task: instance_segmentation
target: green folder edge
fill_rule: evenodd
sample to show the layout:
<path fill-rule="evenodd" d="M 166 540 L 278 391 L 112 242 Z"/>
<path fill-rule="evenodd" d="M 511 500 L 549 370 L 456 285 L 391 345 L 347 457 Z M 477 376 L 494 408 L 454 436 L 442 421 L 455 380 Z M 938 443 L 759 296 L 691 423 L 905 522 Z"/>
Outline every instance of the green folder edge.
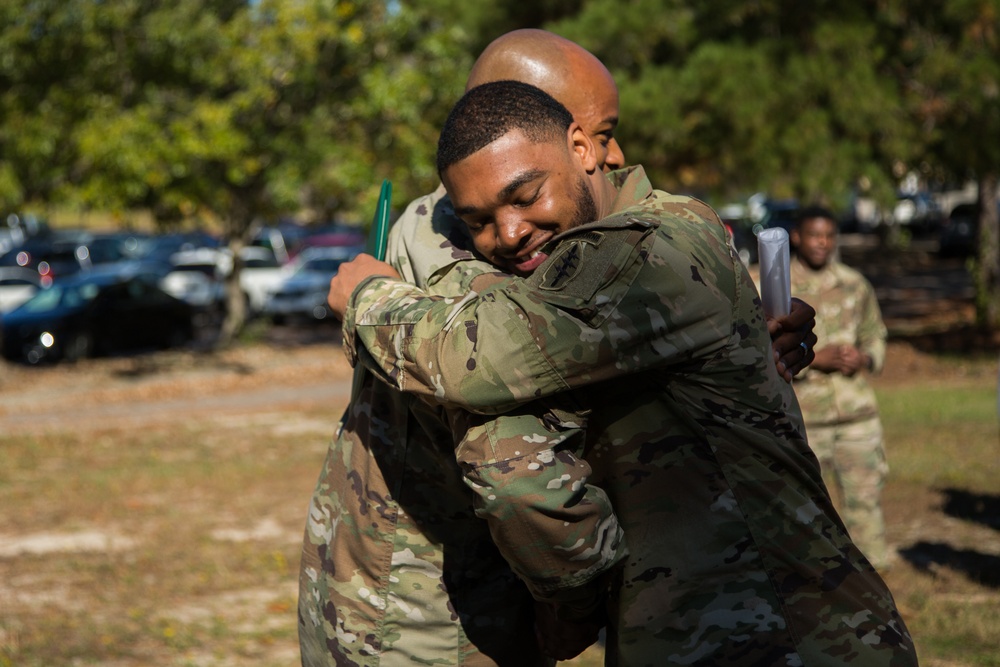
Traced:
<path fill-rule="evenodd" d="M 392 190 L 391 180 L 385 179 L 382 184 L 370 235 L 370 252 L 378 261 L 384 261 L 386 256 L 390 223 L 390 209 Z"/>
<path fill-rule="evenodd" d="M 387 253 L 388 235 L 390 224 L 390 210 L 392 187 L 390 180 L 385 179 L 382 184 L 374 218 L 369 236 L 368 245 L 369 253 L 380 261 L 384 261 Z M 359 363 L 354 369 L 351 400 L 355 399 L 359 396 L 365 372 L 364 367 Z M 342 423 L 346 422 L 350 405 L 342 418 Z"/>

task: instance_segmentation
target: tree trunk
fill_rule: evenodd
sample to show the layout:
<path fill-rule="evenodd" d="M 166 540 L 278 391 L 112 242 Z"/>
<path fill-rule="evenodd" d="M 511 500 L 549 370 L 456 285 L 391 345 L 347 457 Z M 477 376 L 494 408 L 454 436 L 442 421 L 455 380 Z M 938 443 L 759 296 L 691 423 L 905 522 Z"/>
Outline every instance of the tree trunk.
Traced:
<path fill-rule="evenodd" d="M 976 306 L 977 324 L 986 333 L 1000 332 L 1000 217 L 997 200 L 998 177 L 995 172 L 980 176 L 978 186 L 979 223 L 977 261 L 975 267 Z"/>
<path fill-rule="evenodd" d="M 233 258 L 233 269 L 225 278 L 226 306 L 226 312 L 222 325 L 218 341 L 218 347 L 223 348 L 231 344 L 242 331 L 247 321 L 248 310 L 245 296 L 241 287 L 240 276 L 243 266 L 241 252 L 244 245 L 242 238 L 234 235 L 229 242 L 229 248 Z"/>

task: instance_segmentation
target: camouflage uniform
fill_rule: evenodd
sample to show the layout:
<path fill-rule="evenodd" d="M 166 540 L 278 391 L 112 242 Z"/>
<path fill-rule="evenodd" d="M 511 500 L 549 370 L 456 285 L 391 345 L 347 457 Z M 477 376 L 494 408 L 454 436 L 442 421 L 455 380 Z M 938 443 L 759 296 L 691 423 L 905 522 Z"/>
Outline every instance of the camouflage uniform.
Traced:
<path fill-rule="evenodd" d="M 574 614 L 599 600 L 608 574 L 611 578 L 607 663 L 611 665 L 915 665 L 912 641 L 885 585 L 847 536 L 823 486 L 817 461 L 807 445 L 794 392 L 776 373 L 759 298 L 715 213 L 699 201 L 652 190 L 640 167 L 612 175 L 620 189 L 611 217 L 566 232 L 531 278 L 498 281 L 460 298 L 435 298 L 397 281 L 372 277 L 356 288 L 345 318 L 345 348 L 396 387 L 479 413 L 467 415 L 469 432 L 456 451 L 480 514 L 488 520 L 501 550 L 537 598 L 566 603 Z M 614 505 L 620 526 L 600 509 L 603 498 L 590 487 L 602 489 Z M 617 531 L 624 528 L 627 556 Z"/>
<path fill-rule="evenodd" d="M 888 565 L 888 553 L 880 497 L 888 469 L 883 445 L 882 428 L 875 395 L 863 372 L 851 376 L 808 369 L 797 377 L 794 386 L 806 425 L 810 445 L 818 457 L 829 488 L 838 490 L 841 514 L 855 542 L 878 568 Z M 796 258 L 791 265 L 792 288 L 795 294 L 817 305 L 815 331 L 822 347 L 836 345 L 852 345 L 871 357 L 871 371 L 878 373 L 884 364 L 886 331 L 874 291 L 869 282 L 857 271 L 835 260 L 819 271 L 813 271 Z"/>
<path fill-rule="evenodd" d="M 486 523 L 474 516 L 472 494 L 464 484 L 455 460 L 450 426 L 443 410 L 381 384 L 364 373 L 330 446 L 309 509 L 300 569 L 299 630 L 302 664 L 307 666 L 346 665 L 381 666 L 421 664 L 475 666 L 551 665 L 540 653 L 533 636 L 533 600 L 493 545 Z M 388 255 L 402 275 L 436 293 L 466 292 L 472 277 L 494 268 L 473 258 L 463 226 L 446 223 L 457 234 L 446 239 L 430 221 L 445 218 L 444 190 L 413 202 L 392 230 Z"/>

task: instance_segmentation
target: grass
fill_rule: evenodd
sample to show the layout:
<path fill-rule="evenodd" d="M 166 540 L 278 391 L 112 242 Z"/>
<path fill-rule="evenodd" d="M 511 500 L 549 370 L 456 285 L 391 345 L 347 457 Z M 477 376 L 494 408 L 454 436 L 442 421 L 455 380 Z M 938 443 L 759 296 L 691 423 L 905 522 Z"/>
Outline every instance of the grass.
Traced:
<path fill-rule="evenodd" d="M 892 452 L 894 476 L 900 480 L 932 486 L 955 484 L 982 492 L 996 491 L 1000 465 L 997 455 L 1000 436 L 997 415 L 997 390 L 995 379 L 977 378 L 941 386 L 906 386 L 880 390 L 879 397 L 883 420 Z"/>
<path fill-rule="evenodd" d="M 17 509 L 0 513 L 0 548 L 12 536 L 76 538 L 97 535 L 111 548 L 84 548 L 0 557 L 0 666 L 25 667 L 64 665 L 297 665 L 295 625 L 295 585 L 305 504 L 319 467 L 335 412 L 314 408 L 298 413 L 266 414 L 243 419 L 195 418 L 129 428 L 66 429 L 39 436 L 6 433 L 0 437 L 0 507 Z M 298 438 L 275 437 L 287 418 L 326 425 Z"/>
<path fill-rule="evenodd" d="M 118 421 L 59 426 L 44 432 L 0 428 L 0 576 L 0 667 L 42 667 L 73 665 L 214 667 L 251 664 L 266 667 L 291 667 L 299 664 L 295 626 L 296 582 L 304 512 L 330 433 L 343 404 L 283 404 L 246 414 L 202 412 L 150 419 L 135 425 Z M 891 543 L 900 547 L 904 558 L 886 577 L 917 644 L 924 667 L 999 667 L 1000 607 L 1000 472 L 995 359 L 962 360 L 963 368 L 877 383 L 892 472 L 884 496 Z M 149 362 L 147 376 L 98 376 L 89 386 L 101 401 L 117 401 L 128 395 L 176 397 L 157 383 L 170 372 Z M 96 532 L 104 547 L 15 554 L 5 551 L 16 537 L 56 535 L 80 540 Z M 274 362 L 249 359 L 219 369 L 222 380 L 205 391 L 218 395 L 252 381 Z M 71 373 L 55 376 L 23 370 L 21 379 L 60 387 L 84 381 Z M 339 350 L 309 353 L 310 368 L 343 363 Z M 16 402 L 17 387 L 0 383 L 0 416 Z M 600 646 L 566 664 L 585 667 L 603 664 Z M 275 384 L 286 376 L 275 371 Z"/>
<path fill-rule="evenodd" d="M 1000 428 L 998 424 L 996 360 L 982 358 L 970 373 L 917 378 L 912 382 L 877 386 L 891 471 L 885 494 L 886 513 L 891 542 L 902 545 L 903 563 L 886 575 L 925 665 L 953 665 L 1000 666 L 997 638 L 1000 634 L 1000 516 L 995 513 L 1000 505 Z"/>

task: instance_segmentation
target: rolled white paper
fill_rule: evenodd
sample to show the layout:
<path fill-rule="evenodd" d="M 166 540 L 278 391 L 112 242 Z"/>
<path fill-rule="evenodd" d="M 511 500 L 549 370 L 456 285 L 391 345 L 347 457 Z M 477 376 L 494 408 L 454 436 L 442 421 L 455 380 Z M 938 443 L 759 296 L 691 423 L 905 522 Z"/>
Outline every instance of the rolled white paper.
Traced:
<path fill-rule="evenodd" d="M 786 229 L 780 228 L 764 228 L 757 233 L 759 259 L 761 296 L 765 315 L 769 317 L 780 317 L 789 314 L 791 297 L 789 237 Z"/>

